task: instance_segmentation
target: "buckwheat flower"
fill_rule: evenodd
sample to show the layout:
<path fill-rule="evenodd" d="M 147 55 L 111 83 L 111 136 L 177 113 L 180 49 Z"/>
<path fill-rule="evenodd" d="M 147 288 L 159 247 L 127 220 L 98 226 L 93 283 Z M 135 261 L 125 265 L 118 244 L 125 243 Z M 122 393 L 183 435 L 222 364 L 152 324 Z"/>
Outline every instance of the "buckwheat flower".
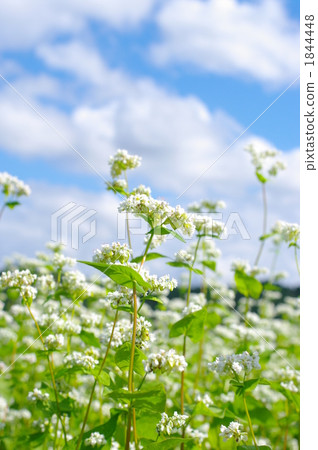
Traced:
<path fill-rule="evenodd" d="M 127 170 L 133 169 L 139 167 L 141 163 L 141 157 L 137 155 L 133 155 L 129 154 L 127 150 L 122 149 L 118 149 L 115 155 L 109 158 L 109 163 L 111 170 L 111 176 L 114 178 L 118 178 L 121 174 Z"/>
<path fill-rule="evenodd" d="M 214 240 L 204 238 L 201 242 L 201 248 L 203 252 L 205 259 L 209 260 L 213 258 L 217 258 L 221 256 L 221 251 L 217 248 Z"/>
<path fill-rule="evenodd" d="M 85 446 L 98 447 L 102 446 L 106 444 L 106 440 L 104 436 L 98 432 L 92 432 L 89 438 L 85 439 L 84 444 L 85 442 Z"/>
<path fill-rule="evenodd" d="M 0 186 L 2 186 L 2 193 L 6 196 L 19 197 L 24 196 L 28 196 L 32 193 L 30 187 L 21 180 L 14 176 L 13 176 L 6 172 L 1 172 L 0 175 Z"/>
<path fill-rule="evenodd" d="M 65 246 L 65 245 L 59 242 L 47 242 L 46 245 L 46 247 L 50 250 L 55 253 L 60 253 L 63 249 Z"/>
<path fill-rule="evenodd" d="M 55 334 L 57 335 L 49 334 L 45 339 L 45 344 L 47 348 L 51 350 L 56 349 L 64 345 L 64 336 L 61 334 Z"/>
<path fill-rule="evenodd" d="M 289 391 L 294 392 L 298 392 L 299 390 L 298 388 L 292 380 L 287 382 L 282 382 L 280 383 L 282 387 Z"/>
<path fill-rule="evenodd" d="M 194 259 L 193 255 L 189 253 L 185 250 L 179 250 L 176 254 L 175 252 L 175 257 L 176 261 L 190 264 L 192 263 Z"/>
<path fill-rule="evenodd" d="M 111 348 L 116 348 L 120 346 L 131 338 L 131 325 L 130 321 L 126 319 L 121 320 L 117 321 L 114 331 L 113 336 L 111 343 Z M 100 337 L 101 344 L 107 345 L 109 341 L 113 327 L 113 323 L 107 323 L 103 332 Z"/>
<path fill-rule="evenodd" d="M 167 235 L 154 235 L 151 242 L 150 247 L 152 249 L 154 249 L 158 247 L 164 243 L 167 239 Z M 145 246 L 147 244 L 150 238 L 150 235 L 146 235 L 146 236 L 144 239 Z"/>
<path fill-rule="evenodd" d="M 49 274 L 44 274 L 46 275 L 42 275 L 37 278 L 37 286 L 41 292 L 42 291 L 47 292 L 47 291 L 52 290 L 56 287 L 56 283 L 55 283 L 53 275 Z"/>
<path fill-rule="evenodd" d="M 236 271 L 241 271 L 246 273 L 250 272 L 251 268 L 251 267 L 248 261 L 246 260 L 234 260 L 231 265 L 231 270 Z"/>
<path fill-rule="evenodd" d="M 83 353 L 75 351 L 74 351 L 70 354 L 65 356 L 64 361 L 65 364 L 69 367 L 82 367 L 86 369 L 94 369 L 97 364 L 98 364 L 98 360 L 91 356 L 83 354 Z"/>
<path fill-rule="evenodd" d="M 86 283 L 86 279 L 84 274 L 79 271 L 71 271 L 63 273 L 62 283 L 63 287 L 67 290 L 71 297 L 81 297 L 90 295 L 89 285 Z"/>
<path fill-rule="evenodd" d="M 256 149 L 253 145 L 251 145 L 245 149 L 252 157 L 252 163 L 254 166 L 257 174 L 261 175 L 266 178 L 268 176 L 276 176 L 279 171 L 286 169 L 285 164 L 281 161 L 274 159 L 280 154 L 275 150 L 261 150 L 260 148 Z"/>
<path fill-rule="evenodd" d="M 140 185 L 132 190 L 132 194 L 142 194 L 146 195 L 150 197 L 151 195 L 151 188 L 141 184 L 142 185 Z"/>
<path fill-rule="evenodd" d="M 198 304 L 194 303 L 190 303 L 188 307 L 187 305 L 183 310 L 182 312 L 183 316 L 185 316 L 192 313 L 196 312 L 202 309 L 202 306 Z"/>
<path fill-rule="evenodd" d="M 73 320 L 68 318 L 62 318 L 55 320 L 53 323 L 54 328 L 57 332 L 61 333 L 65 333 L 69 335 L 77 335 L 81 333 L 82 327 L 77 323 Z"/>
<path fill-rule="evenodd" d="M 238 443 L 238 442 L 243 441 L 247 441 L 248 437 L 246 432 L 241 431 L 240 428 L 242 426 L 239 422 L 233 421 L 228 425 L 230 426 L 227 427 L 223 425 L 220 426 L 220 431 L 219 436 L 223 437 L 223 441 L 226 441 L 232 438 Z"/>
<path fill-rule="evenodd" d="M 102 316 L 93 312 L 85 311 L 84 310 L 81 314 L 81 316 L 82 326 L 86 328 L 90 328 L 99 326 L 101 322 L 102 318 Z"/>
<path fill-rule="evenodd" d="M 203 212 L 216 212 L 220 210 L 221 209 L 225 209 L 226 205 L 224 201 L 218 201 L 214 202 L 207 200 L 202 200 L 199 202 L 195 202 L 189 205 L 188 207 L 188 211 L 196 213 Z"/>
<path fill-rule="evenodd" d="M 179 205 L 178 204 L 169 216 L 169 219 L 173 224 L 175 228 L 180 229 L 183 234 L 190 237 L 194 234 L 195 230 L 195 226 L 193 222 L 192 216 L 191 216 Z"/>
<path fill-rule="evenodd" d="M 142 274 L 143 275 L 145 280 L 151 285 L 151 289 L 149 289 L 153 292 L 162 292 L 168 289 L 168 290 L 173 291 L 177 286 L 177 280 L 173 278 L 171 280 L 169 275 L 168 274 L 158 278 L 157 275 L 149 275 L 148 271 L 143 271 Z"/>
<path fill-rule="evenodd" d="M 112 183 L 107 182 L 106 184 L 107 186 L 107 190 L 114 191 L 127 191 L 128 187 L 128 184 L 126 180 L 124 179 L 116 179 L 118 180 L 113 180 Z"/>
<path fill-rule="evenodd" d="M 173 369 L 180 372 L 183 372 L 187 366 L 187 363 L 183 355 L 178 355 L 174 349 L 170 349 L 168 352 L 162 349 L 157 353 L 153 353 L 149 354 L 147 360 L 143 360 L 144 368 L 145 368 L 145 372 L 150 373 L 154 373 L 161 372 L 159 373 L 169 372 Z"/>
<path fill-rule="evenodd" d="M 219 221 L 213 220 L 210 216 L 206 216 L 199 214 L 193 214 L 192 217 L 194 225 L 198 234 L 206 236 L 209 236 L 217 238 L 221 238 L 222 234 L 226 232 L 225 224 Z"/>
<path fill-rule="evenodd" d="M 289 223 L 282 221 L 277 221 L 273 227 L 272 226 L 271 232 L 279 237 L 281 241 L 283 241 L 289 244 L 292 243 L 296 244 L 298 242 L 300 235 L 300 228 L 298 224 L 294 223 Z"/>
<path fill-rule="evenodd" d="M 64 266 L 68 266 L 72 267 L 75 266 L 76 262 L 76 259 L 69 257 L 67 257 L 62 254 L 56 252 L 53 256 L 52 261 L 53 266 L 57 267 L 56 268 L 61 270 Z"/>
<path fill-rule="evenodd" d="M 193 429 L 192 427 L 188 426 L 186 431 L 187 437 L 188 435 L 191 439 L 192 437 L 200 447 L 204 440 L 208 438 L 208 434 L 197 429 Z"/>
<path fill-rule="evenodd" d="M 48 401 L 49 399 L 49 394 L 47 393 L 42 393 L 42 391 L 40 389 L 34 388 L 33 391 L 29 392 L 27 398 L 28 401 L 34 402 L 39 401 L 44 403 Z"/>
<path fill-rule="evenodd" d="M 15 288 L 19 289 L 22 297 L 27 300 L 32 300 L 36 297 L 37 291 L 32 285 L 35 281 L 38 275 L 33 274 L 32 275 L 28 269 L 20 271 L 18 270 L 3 272 L 0 277 L 0 286 L 4 288 Z"/>
<path fill-rule="evenodd" d="M 238 375 L 242 373 L 249 374 L 253 369 L 258 370 L 261 368 L 259 361 L 259 356 L 258 352 L 255 352 L 251 355 L 246 351 L 241 354 L 237 354 L 226 356 L 222 356 L 216 357 L 215 361 L 211 363 L 208 363 L 208 368 L 222 376 L 238 374 Z"/>
<path fill-rule="evenodd" d="M 147 349 L 149 346 L 149 342 L 152 342 L 154 339 L 153 335 L 150 333 L 150 329 L 153 325 L 142 316 L 141 316 L 137 318 L 136 335 L 136 346 L 142 349 Z M 132 325 L 131 327 L 131 337 L 132 335 Z"/>
<path fill-rule="evenodd" d="M 161 415 L 161 419 L 157 425 L 156 428 L 158 434 L 164 433 L 169 435 L 174 432 L 183 427 L 185 424 L 188 417 L 187 415 L 183 415 L 179 414 L 175 411 L 173 415 L 169 417 L 166 413 L 162 413 Z"/>
<path fill-rule="evenodd" d="M 163 223 L 166 218 L 170 217 L 174 210 L 168 203 L 162 200 L 157 200 L 145 194 L 135 193 L 137 194 L 132 194 L 120 203 L 118 210 L 120 212 L 127 212 L 132 213 L 137 215 L 142 214 L 146 215 L 151 222 L 155 225 L 159 225 Z"/>
<path fill-rule="evenodd" d="M 200 393 L 198 393 L 197 395 L 196 393 L 195 400 L 196 402 L 200 402 L 204 403 L 204 405 L 208 407 L 214 404 L 214 403 L 209 394 L 207 393 L 205 393 L 202 397 Z"/>
<path fill-rule="evenodd" d="M 113 307 L 120 306 L 129 306 L 132 304 L 133 298 L 133 294 L 131 290 L 124 287 L 113 292 L 109 292 L 106 296 L 105 301 Z"/>
<path fill-rule="evenodd" d="M 113 242 L 111 246 L 107 244 L 102 245 L 101 249 L 95 250 L 93 258 L 95 262 L 110 264 L 116 263 L 123 264 L 127 263 L 133 251 L 125 244 L 121 244 L 118 242 Z"/>

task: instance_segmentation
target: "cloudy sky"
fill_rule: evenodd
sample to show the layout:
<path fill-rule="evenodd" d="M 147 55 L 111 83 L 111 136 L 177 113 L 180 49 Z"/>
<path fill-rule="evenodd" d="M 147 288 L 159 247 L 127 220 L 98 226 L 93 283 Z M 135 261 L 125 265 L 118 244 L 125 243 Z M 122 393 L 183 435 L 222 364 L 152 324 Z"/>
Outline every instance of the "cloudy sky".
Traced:
<path fill-rule="evenodd" d="M 244 147 L 251 142 L 280 150 L 288 169 L 269 185 L 269 226 L 279 219 L 298 222 L 298 169 L 299 117 L 298 2 L 290 0 L 94 0 L 46 0 L 3 0 L 0 4 L 0 138 L 1 171 L 6 171 L 26 181 L 32 187 L 32 195 L 15 211 L 6 211 L 1 222 L 1 259 L 16 252 L 31 256 L 51 239 L 51 215 L 70 202 L 96 211 L 97 235 L 75 250 L 68 247 L 68 252 L 76 257 L 90 259 L 93 249 L 118 237 L 117 199 L 104 188 L 109 175 L 107 160 L 118 147 L 143 156 L 143 165 L 130 176 L 131 185 L 142 183 L 151 186 L 154 195 L 185 207 L 191 202 L 200 199 L 223 200 L 228 204 L 222 220 L 226 222 L 231 212 L 239 213 L 251 239 L 245 240 L 234 234 L 220 244 L 224 256 L 221 268 L 227 278 L 230 259 L 237 258 L 253 260 L 257 251 L 257 239 L 262 227 L 260 190 Z M 279 268 L 289 270 L 291 284 L 297 284 L 292 252 L 285 250 L 278 261 Z M 272 257 L 269 246 L 261 264 L 269 263 Z M 88 232 L 89 224 L 84 223 L 79 234 Z"/>

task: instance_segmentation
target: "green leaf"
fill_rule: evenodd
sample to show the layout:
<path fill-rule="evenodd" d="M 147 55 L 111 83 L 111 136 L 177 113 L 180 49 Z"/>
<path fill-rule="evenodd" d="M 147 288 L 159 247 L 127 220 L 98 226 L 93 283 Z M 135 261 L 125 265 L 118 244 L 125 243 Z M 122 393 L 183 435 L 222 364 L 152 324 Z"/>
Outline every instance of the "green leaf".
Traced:
<path fill-rule="evenodd" d="M 202 402 L 198 402 L 196 405 L 192 414 L 193 416 L 198 415 L 202 415 L 210 417 L 213 417 L 224 418 L 225 414 L 225 410 L 214 406 L 210 406 L 208 407 Z"/>
<path fill-rule="evenodd" d="M 96 368 L 90 371 L 90 373 L 92 373 L 102 385 L 107 386 L 109 386 L 111 380 L 109 374 L 103 370 L 102 370 L 100 374 L 99 373 L 99 368 Z"/>
<path fill-rule="evenodd" d="M 77 261 L 79 262 L 93 267 L 102 272 L 118 284 L 129 288 L 133 289 L 135 282 L 136 284 L 136 289 L 140 292 L 145 292 L 151 288 L 150 284 L 145 281 L 139 273 L 130 267 L 118 264 L 111 264 L 99 263 L 83 261 Z"/>
<path fill-rule="evenodd" d="M 264 184 L 265 183 L 268 181 L 260 172 L 256 172 L 256 175 L 259 181 Z"/>
<path fill-rule="evenodd" d="M 262 241 L 268 239 L 268 238 L 273 236 L 276 234 L 274 233 L 270 233 L 263 235 L 258 239 Z"/>
<path fill-rule="evenodd" d="M 82 330 L 80 334 L 80 337 L 83 342 L 88 345 L 91 346 L 100 348 L 100 343 L 93 333 L 88 332 L 84 330 Z"/>
<path fill-rule="evenodd" d="M 202 261 L 202 264 L 211 270 L 214 271 L 216 270 L 216 261 Z"/>
<path fill-rule="evenodd" d="M 156 426 L 160 420 L 162 415 L 158 412 L 153 414 L 149 411 L 144 411 L 140 413 L 142 414 L 138 414 L 136 419 L 137 431 L 137 435 L 142 437 L 146 439 L 155 440 L 157 436 Z"/>
<path fill-rule="evenodd" d="M 115 363 L 120 369 L 124 371 L 129 369 L 130 364 L 131 344 L 130 342 L 126 342 L 117 349 L 115 356 Z M 142 351 L 136 347 L 135 349 L 134 362 L 134 372 L 142 376 L 144 375 L 144 367 L 142 361 L 147 359 L 146 355 Z"/>
<path fill-rule="evenodd" d="M 242 271 L 237 270 L 235 273 L 235 279 L 237 290 L 243 295 L 248 298 L 251 297 L 255 299 L 259 298 L 263 289 L 262 283 L 261 283 L 255 278 L 248 275 Z"/>
<path fill-rule="evenodd" d="M 193 442 L 193 439 L 189 438 L 170 438 L 164 440 L 160 442 L 150 442 L 142 441 L 144 450 L 157 450 L 155 449 L 164 450 L 175 449 L 183 443 L 188 443 Z"/>
<path fill-rule="evenodd" d="M 113 414 L 109 421 L 108 421 L 102 425 L 95 427 L 88 431 L 83 434 L 82 442 L 81 446 L 81 450 L 87 449 L 91 449 L 93 447 L 89 446 L 85 446 L 85 439 L 89 438 L 92 433 L 97 432 L 98 432 L 104 436 L 106 440 L 111 438 L 113 435 L 116 429 L 118 418 L 120 414 L 121 413 L 117 411 L 115 414 Z M 75 448 L 78 438 L 78 436 L 73 439 L 67 442 L 68 445 L 65 448 L 67 449 L 68 447 Z"/>
<path fill-rule="evenodd" d="M 145 261 L 148 261 L 160 258 L 166 258 L 167 256 L 161 254 L 156 252 L 151 252 L 147 254 L 146 257 Z M 141 255 L 131 260 L 131 262 L 135 263 L 139 263 L 142 261 L 143 257 L 143 255 Z"/>
<path fill-rule="evenodd" d="M 10 202 L 6 202 L 5 204 L 8 208 L 13 209 L 17 206 L 21 204 L 20 202 L 16 201 L 8 201 Z"/>
<path fill-rule="evenodd" d="M 165 235 L 170 234 L 177 238 L 179 240 L 184 243 L 186 243 L 186 242 L 182 236 L 175 231 L 173 230 L 171 230 L 163 226 L 157 226 L 150 230 L 147 234 L 161 235 Z"/>
<path fill-rule="evenodd" d="M 166 395 L 165 390 L 163 384 L 154 383 L 150 383 L 143 389 L 132 393 L 124 389 L 119 389 L 111 392 L 106 395 L 115 400 L 125 401 L 127 403 L 131 400 L 133 407 L 137 410 L 148 410 L 154 412 L 161 412 L 165 409 L 166 399 Z"/>
<path fill-rule="evenodd" d="M 204 329 L 204 325 L 207 315 L 207 311 L 204 307 L 203 309 L 187 315 L 183 318 L 177 322 L 171 327 L 169 337 L 177 337 L 183 335 L 187 336 L 195 343 L 200 341 L 203 335 Z"/>
<path fill-rule="evenodd" d="M 167 262 L 166 264 L 173 267 L 180 267 L 185 268 L 190 271 L 192 270 L 192 268 L 190 264 L 184 262 L 178 261 L 170 261 L 172 262 Z"/>

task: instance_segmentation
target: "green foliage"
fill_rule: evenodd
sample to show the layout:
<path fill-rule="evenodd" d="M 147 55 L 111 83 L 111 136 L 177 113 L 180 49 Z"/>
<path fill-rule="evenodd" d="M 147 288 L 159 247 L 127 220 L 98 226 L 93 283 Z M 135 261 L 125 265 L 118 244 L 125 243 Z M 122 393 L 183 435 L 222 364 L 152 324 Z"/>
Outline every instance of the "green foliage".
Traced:
<path fill-rule="evenodd" d="M 126 342 L 118 348 L 115 355 L 115 362 L 118 367 L 123 371 L 128 370 L 130 365 L 131 344 L 130 342 Z M 135 372 L 140 375 L 144 375 L 144 367 L 142 361 L 146 359 L 146 355 L 139 349 L 135 347 L 134 365 L 133 367 Z"/>
<path fill-rule="evenodd" d="M 204 326 L 207 314 L 205 307 L 203 309 L 187 315 L 183 318 L 174 324 L 173 325 L 170 330 L 170 337 L 177 337 L 183 335 L 187 336 L 195 343 L 200 341 L 203 335 L 204 331 Z"/>
<path fill-rule="evenodd" d="M 235 281 L 238 292 L 239 292 L 243 295 L 248 298 L 250 297 L 255 299 L 259 298 L 262 292 L 263 288 L 262 283 L 261 283 L 254 277 L 248 275 L 242 271 L 238 270 L 236 270 L 235 275 Z"/>

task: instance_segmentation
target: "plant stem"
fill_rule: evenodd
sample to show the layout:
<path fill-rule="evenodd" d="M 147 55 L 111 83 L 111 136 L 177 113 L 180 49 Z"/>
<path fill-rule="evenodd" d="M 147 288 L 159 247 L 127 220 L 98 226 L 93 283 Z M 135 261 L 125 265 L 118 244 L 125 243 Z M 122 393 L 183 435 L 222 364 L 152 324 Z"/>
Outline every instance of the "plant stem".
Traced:
<path fill-rule="evenodd" d="M 86 411 L 79 438 L 77 443 L 76 450 L 78 450 L 80 447 L 84 432 L 85 428 L 88 418 L 90 409 L 94 394 L 95 389 L 97 382 L 98 377 L 102 371 L 106 362 L 110 348 L 114 333 L 114 332 L 118 317 L 118 310 L 117 308 L 116 312 L 110 337 L 106 351 L 103 360 L 99 369 L 98 374 L 94 381 L 90 396 L 89 402 Z"/>
<path fill-rule="evenodd" d="M 262 183 L 262 187 L 263 207 L 263 225 L 262 236 L 266 235 L 267 225 L 267 200 L 265 183 Z M 257 266 L 259 262 L 265 243 L 265 240 L 262 240 L 260 246 L 259 250 L 254 263 L 254 266 Z"/>
<path fill-rule="evenodd" d="M 294 247 L 295 251 L 294 249 L 295 259 L 296 265 L 299 276 L 300 276 L 300 269 L 298 259 L 297 251 L 297 247 L 296 246 Z"/>
<path fill-rule="evenodd" d="M 126 224 L 127 236 L 129 248 L 132 248 L 131 243 L 131 238 L 129 224 L 128 212 L 126 212 Z M 128 180 L 126 171 L 124 171 L 124 174 L 127 185 L 127 189 L 129 192 L 128 185 Z"/>
<path fill-rule="evenodd" d="M 184 412 L 184 393 L 185 389 L 184 388 L 185 372 L 184 370 L 181 374 L 181 388 L 180 392 L 181 398 L 181 413 L 183 416 Z M 188 287 L 186 301 L 186 305 L 188 308 L 189 304 L 190 296 L 191 292 L 192 274 L 193 270 L 190 270 Z M 193 263 L 192 261 L 191 269 L 193 269 L 196 260 L 197 254 L 198 251 L 201 238 L 199 236 L 196 246 L 194 254 Z M 184 359 L 186 356 L 186 335 L 184 335 L 183 348 L 183 353 Z M 185 436 L 185 427 L 183 427 L 182 434 L 183 439 Z M 184 445 L 182 442 L 179 449 L 184 450 Z"/>
<path fill-rule="evenodd" d="M 250 430 L 252 435 L 253 441 L 256 448 L 257 450 L 258 448 L 256 440 L 254 433 L 252 424 L 250 416 L 248 410 L 246 401 L 246 397 L 244 393 L 243 398 L 243 399 L 245 410 L 247 417 L 249 425 Z"/>
<path fill-rule="evenodd" d="M 0 211 L 0 220 L 2 216 L 6 206 L 6 203 L 4 203 L 1 208 Z"/>
<path fill-rule="evenodd" d="M 287 450 L 288 436 L 288 425 L 287 425 L 285 430 L 284 441 L 284 445 L 283 450 Z M 286 400 L 285 405 L 286 416 L 288 419 L 289 411 L 289 407 L 288 400 Z"/>
<path fill-rule="evenodd" d="M 59 404 L 58 395 L 52 364 L 49 357 L 49 354 L 47 354 L 47 357 L 50 374 L 55 395 L 56 402 L 56 406 L 59 419 L 60 420 L 63 432 L 66 446 L 67 446 L 67 439 L 66 432 L 63 421 L 62 422 L 62 417 Z M 25 301 L 26 304 L 31 317 L 33 320 L 39 334 L 40 339 L 45 350 L 47 350 L 46 349 L 42 334 L 38 324 L 35 318 L 27 301 Z"/>
<path fill-rule="evenodd" d="M 136 337 L 137 321 L 137 303 L 136 288 L 136 284 L 134 281 L 133 288 L 133 308 L 134 312 L 133 319 L 133 328 L 131 345 L 130 364 L 129 368 L 128 385 L 128 390 L 132 393 L 134 389 L 133 386 L 133 370 L 135 350 Z M 132 411 L 131 404 L 128 413 L 128 421 L 126 437 L 126 444 L 125 448 L 129 450 L 130 435 L 130 431 Z M 136 439 L 135 421 L 133 419 L 134 437 Z"/>

